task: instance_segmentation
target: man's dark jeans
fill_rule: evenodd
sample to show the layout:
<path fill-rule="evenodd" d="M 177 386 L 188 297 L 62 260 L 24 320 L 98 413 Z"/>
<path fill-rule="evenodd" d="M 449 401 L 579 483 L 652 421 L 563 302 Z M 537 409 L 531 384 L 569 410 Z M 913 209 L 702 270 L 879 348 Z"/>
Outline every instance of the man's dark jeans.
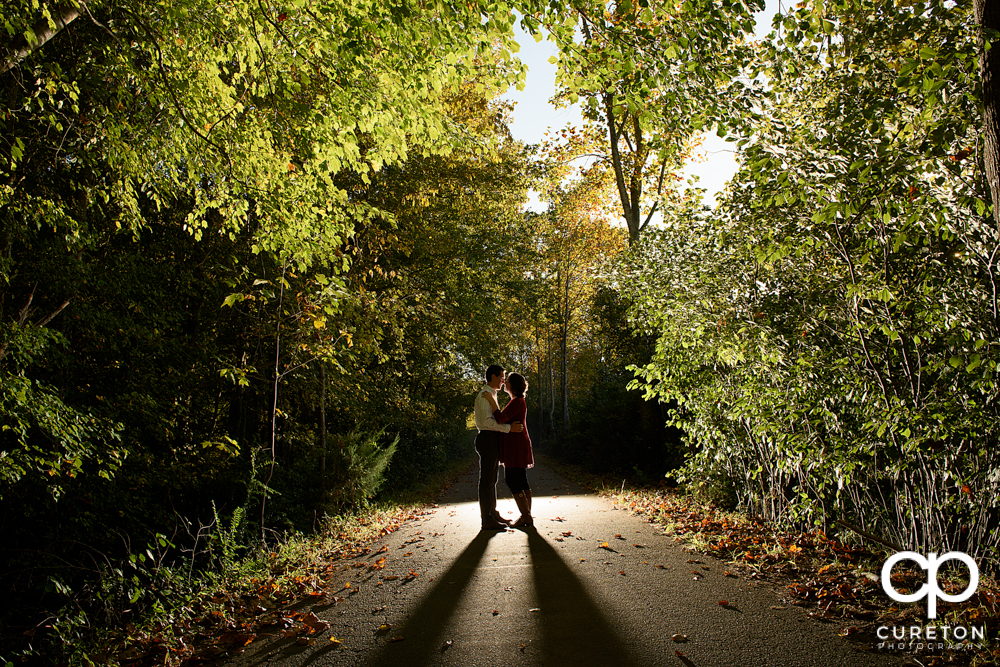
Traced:
<path fill-rule="evenodd" d="M 495 431 L 479 431 L 475 441 L 475 447 L 480 459 L 479 494 L 479 502 L 483 521 L 494 518 L 497 502 L 497 494 L 496 487 L 498 479 L 500 434 Z"/>

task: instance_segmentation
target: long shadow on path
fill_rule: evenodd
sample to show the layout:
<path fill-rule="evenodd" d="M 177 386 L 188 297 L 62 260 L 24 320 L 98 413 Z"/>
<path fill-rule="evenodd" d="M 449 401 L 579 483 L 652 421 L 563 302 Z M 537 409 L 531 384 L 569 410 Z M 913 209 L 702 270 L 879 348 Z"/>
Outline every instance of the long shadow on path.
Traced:
<path fill-rule="evenodd" d="M 618 667 L 638 666 L 642 664 L 631 655 L 622 639 L 596 602 L 587 591 L 576 574 L 570 569 L 556 550 L 534 530 L 528 530 L 528 544 L 533 566 L 535 590 L 539 601 L 540 643 L 545 665 L 614 665 Z"/>
<path fill-rule="evenodd" d="M 489 540 L 497 536 L 497 532 L 483 531 L 478 534 L 426 595 L 420 605 L 411 615 L 405 625 L 392 631 L 391 635 L 404 637 L 405 641 L 386 644 L 370 656 L 367 663 L 373 667 L 383 667 L 387 665 L 405 665 L 409 667 L 433 664 L 440 655 L 444 641 L 443 636 L 449 620 L 459 606 L 486 550 Z"/>

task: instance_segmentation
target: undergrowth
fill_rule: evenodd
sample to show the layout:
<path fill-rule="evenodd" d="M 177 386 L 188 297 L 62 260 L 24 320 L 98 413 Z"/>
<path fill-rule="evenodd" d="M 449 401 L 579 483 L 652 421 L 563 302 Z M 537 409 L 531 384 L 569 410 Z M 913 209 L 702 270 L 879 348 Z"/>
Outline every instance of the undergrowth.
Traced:
<path fill-rule="evenodd" d="M 90 590 L 69 591 L 71 602 L 48 622 L 29 633 L 27 648 L 0 658 L 0 666 L 43 663 L 76 666 L 109 665 L 113 667 L 197 664 L 239 651 L 255 639 L 259 629 L 282 624 L 282 633 L 308 642 L 324 623 L 311 615 L 302 615 L 282 609 L 299 600 L 352 594 L 330 578 L 331 561 L 363 553 L 372 542 L 398 529 L 403 522 L 417 515 L 457 472 L 470 466 L 468 458 L 435 475 L 423 487 L 361 506 L 357 509 L 324 518 L 312 533 L 290 533 L 263 546 L 245 546 L 239 538 L 243 515 L 237 511 L 228 522 L 216 521 L 212 533 L 205 535 L 205 549 L 213 551 L 212 567 L 193 572 L 183 560 L 168 561 L 165 555 L 174 547 L 160 534 L 147 547 L 132 554 L 127 565 L 107 569 L 101 583 Z M 101 616 L 92 612 L 101 605 L 101 594 L 138 601 L 141 586 L 144 597 L 155 592 L 155 601 L 145 606 L 141 615 Z"/>

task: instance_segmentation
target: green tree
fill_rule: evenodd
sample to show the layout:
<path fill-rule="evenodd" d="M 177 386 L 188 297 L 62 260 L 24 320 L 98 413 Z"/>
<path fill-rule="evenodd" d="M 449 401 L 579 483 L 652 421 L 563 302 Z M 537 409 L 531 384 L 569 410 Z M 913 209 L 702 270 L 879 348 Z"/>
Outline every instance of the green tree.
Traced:
<path fill-rule="evenodd" d="M 998 240 L 983 174 L 979 66 L 971 5 L 933 2 L 899 5 L 856 2 L 835 6 L 801 7 L 775 23 L 782 32 L 765 53 L 772 93 L 758 134 L 743 141 L 742 166 L 717 216 L 679 218 L 639 255 L 630 289 L 636 323 L 659 338 L 655 359 L 637 373 L 649 393 L 679 400 L 678 421 L 702 449 L 687 467 L 691 479 L 717 473 L 734 485 L 741 503 L 769 517 L 830 527 L 849 526 L 890 544 L 932 550 L 963 549 L 992 560 L 998 541 L 994 511 L 980 502 L 996 493 L 995 422 L 997 318 L 993 294 Z"/>
<path fill-rule="evenodd" d="M 590 135 L 604 143 L 596 156 L 606 164 L 618 195 L 617 199 L 632 245 L 672 195 L 676 172 L 680 171 L 693 135 L 704 128 L 713 128 L 724 137 L 733 126 L 752 126 L 753 108 L 760 89 L 745 73 L 754 53 L 745 40 L 754 30 L 753 12 L 763 7 L 761 2 L 718 3 L 713 0 L 654 3 L 623 1 L 612 3 L 575 2 L 552 8 L 542 21 L 559 46 L 560 96 L 571 103 L 581 100 Z"/>
<path fill-rule="evenodd" d="M 473 74 L 485 87 L 502 87 L 519 76 L 519 69 L 493 53 L 503 54 L 514 15 L 467 3 L 437 5 L 323 2 L 294 2 L 285 9 L 244 2 L 215 4 L 192 2 L 89 2 L 70 7 L 24 2 L 11 4 L 5 17 L 8 33 L 17 36 L 5 51 L 3 81 L 6 100 L 0 115 L 0 236 L 4 244 L 3 279 L 3 373 L 13 381 L 25 372 L 10 361 L 54 337 L 41 330 L 66 316 L 79 286 L 71 280 L 39 281 L 18 255 L 41 238 L 62 240 L 49 247 L 81 269 L 99 257 L 99 247 L 119 229 L 130 235 L 147 234 L 154 211 L 179 211 L 181 216 L 160 216 L 200 240 L 208 233 L 248 238 L 250 255 L 272 254 L 280 264 L 302 271 L 338 250 L 356 223 L 380 214 L 338 182 L 368 183 L 386 165 L 399 164 L 411 154 L 447 155 L 459 140 L 446 109 L 449 92 Z M 64 405 L 49 391 L 46 413 L 33 413 L 25 391 L 47 391 L 27 380 L 21 389 L 8 395 L 10 433 L 20 433 L 18 448 L 28 451 L 27 430 L 41 426 L 69 456 L 36 456 L 39 471 L 60 460 L 80 461 L 88 450 L 99 459 L 89 414 Z M 105 471 L 112 471 L 117 457 L 111 452 Z M 432 20 L 444 11 L 449 21 Z M 70 22 L 83 9 L 87 17 Z M 66 425 L 78 419 L 76 433 Z"/>
<path fill-rule="evenodd" d="M 399 433 L 399 448 L 426 470 L 460 452 L 472 383 L 463 377 L 472 360 L 482 358 L 511 305 L 494 309 L 463 292 L 515 277 L 520 203 L 531 177 L 525 152 L 506 141 L 503 117 L 490 100 L 521 72 L 504 50 L 513 16 L 486 5 L 293 2 L 283 9 L 247 3 L 91 2 L 80 16 L 0 74 L 5 105 L 0 110 L 0 403 L 3 499 L 17 510 L 3 517 L 5 536 L 22 551 L 7 550 L 4 570 L 26 573 L 2 582 L 12 604 L 3 625 L 23 638 L 16 624 L 58 611 L 70 589 L 83 597 L 107 563 L 121 562 L 154 529 L 188 549 L 216 516 L 239 518 L 267 492 L 267 528 L 309 527 L 315 511 L 365 499 L 381 473 L 394 474 L 386 445 Z M 45 6 L 11 2 L 5 20 L 16 33 L 45 20 Z M 105 599 L 109 617 L 153 603 L 158 592 L 148 590 L 139 601 Z M 49 574 L 74 562 L 60 591 L 37 598 Z M 333 443 L 354 432 L 362 443 L 346 459 Z M 471 249 L 469 264 L 452 273 L 448 265 Z M 374 451 L 370 447 L 383 429 L 392 435 Z M 331 456 L 323 479 L 319 464 L 328 448 Z M 192 567 L 210 562 L 192 553 Z"/>

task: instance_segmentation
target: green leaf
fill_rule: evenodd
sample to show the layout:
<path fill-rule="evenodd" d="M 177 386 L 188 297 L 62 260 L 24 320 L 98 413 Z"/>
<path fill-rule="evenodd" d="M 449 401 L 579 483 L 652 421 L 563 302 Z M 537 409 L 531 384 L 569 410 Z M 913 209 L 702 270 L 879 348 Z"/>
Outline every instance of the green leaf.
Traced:
<path fill-rule="evenodd" d="M 981 365 L 981 358 L 979 354 L 973 353 L 970 357 L 970 362 L 966 369 L 969 373 L 975 370 Z"/>
<path fill-rule="evenodd" d="M 226 297 L 223 303 L 223 307 L 231 307 L 236 303 L 241 301 L 245 299 L 245 295 L 238 293 L 233 293 Z"/>

